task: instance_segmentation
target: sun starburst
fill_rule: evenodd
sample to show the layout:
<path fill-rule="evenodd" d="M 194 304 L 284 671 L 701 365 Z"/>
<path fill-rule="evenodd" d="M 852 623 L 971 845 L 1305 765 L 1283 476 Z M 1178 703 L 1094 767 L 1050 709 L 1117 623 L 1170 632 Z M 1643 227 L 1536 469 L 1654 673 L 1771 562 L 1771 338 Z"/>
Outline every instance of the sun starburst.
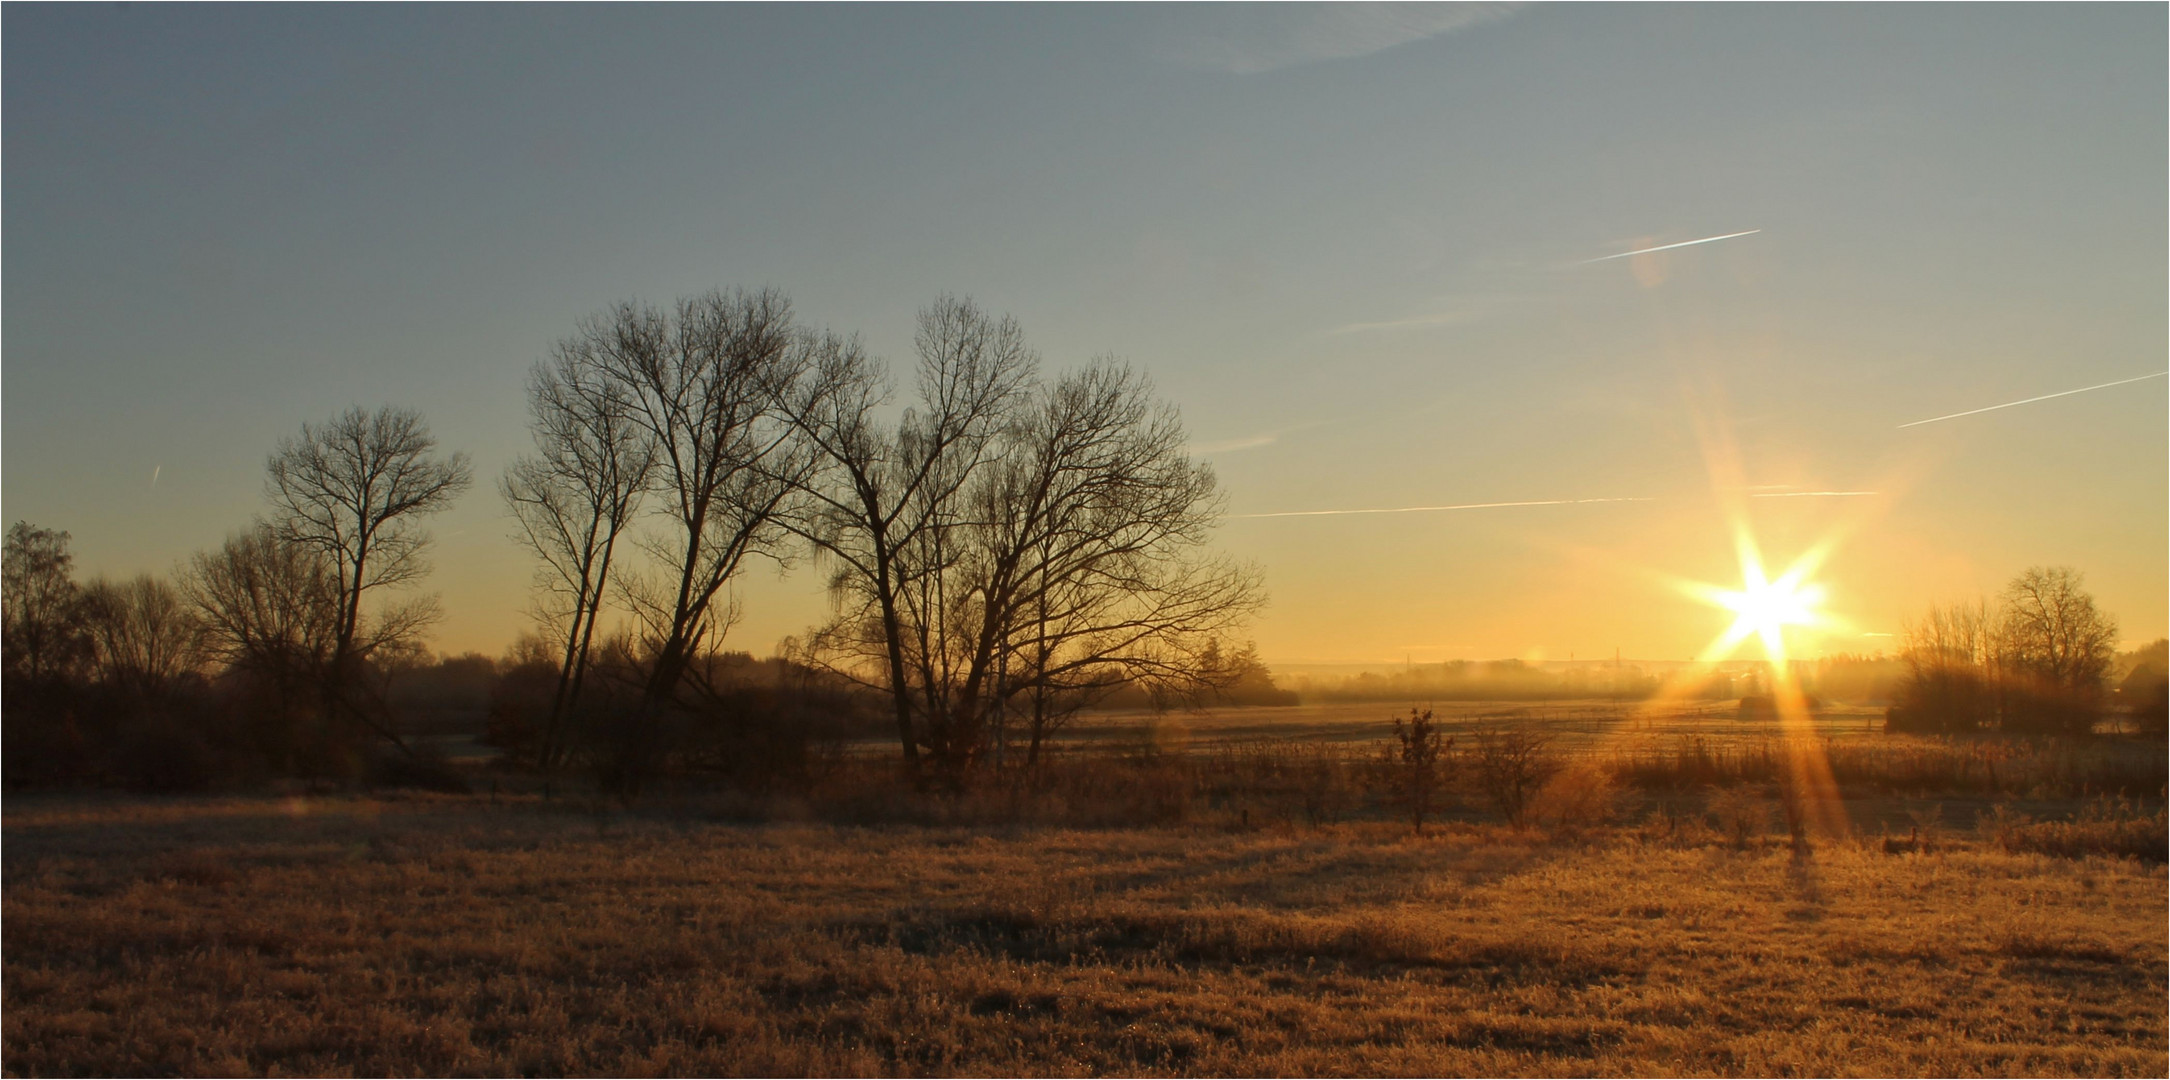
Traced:
<path fill-rule="evenodd" d="M 1788 661 L 1787 627 L 1822 628 L 1832 621 L 1820 609 L 1826 595 L 1824 587 L 1809 580 L 1828 553 L 1828 545 L 1820 545 L 1802 554 L 1775 579 L 1769 578 L 1758 545 L 1745 527 L 1736 528 L 1736 547 L 1740 564 L 1741 586 L 1735 590 L 1700 582 L 1683 583 L 1683 591 L 1715 607 L 1735 613 L 1734 621 L 1709 644 L 1699 659 L 1706 663 L 1730 658 L 1741 643 L 1752 635 L 1760 640 L 1766 660 L 1780 666 Z"/>

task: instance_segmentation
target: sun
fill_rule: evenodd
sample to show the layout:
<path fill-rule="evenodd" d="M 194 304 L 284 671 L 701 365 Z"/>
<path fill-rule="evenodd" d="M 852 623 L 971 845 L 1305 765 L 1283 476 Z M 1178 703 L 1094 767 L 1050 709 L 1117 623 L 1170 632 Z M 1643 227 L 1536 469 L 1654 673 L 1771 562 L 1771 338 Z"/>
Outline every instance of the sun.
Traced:
<path fill-rule="evenodd" d="M 1774 582 L 1763 582 L 1759 567 L 1755 572 L 1744 572 L 1743 588 L 1737 591 L 1718 590 L 1713 598 L 1718 605 L 1736 613 L 1736 621 L 1723 636 L 1737 642 L 1752 632 L 1760 639 L 1768 659 L 1781 662 L 1787 659 L 1784 632 L 1787 626 L 1818 626 L 1824 621 L 1817 609 L 1826 593 L 1820 584 L 1792 582 L 1787 575 Z"/>
<path fill-rule="evenodd" d="M 1750 635 L 1760 640 L 1766 660 L 1782 665 L 1789 659 L 1785 633 L 1790 627 L 1815 628 L 1829 625 L 1830 618 L 1820 610 L 1827 594 L 1823 586 L 1808 580 L 1829 552 L 1821 545 L 1803 554 L 1774 580 L 1767 575 L 1759 548 L 1746 529 L 1738 529 L 1736 539 L 1742 585 L 1736 590 L 1698 582 L 1684 583 L 1683 590 L 1713 606 L 1734 613 L 1734 622 L 1705 649 L 1699 660 L 1707 662 L 1728 658 Z"/>

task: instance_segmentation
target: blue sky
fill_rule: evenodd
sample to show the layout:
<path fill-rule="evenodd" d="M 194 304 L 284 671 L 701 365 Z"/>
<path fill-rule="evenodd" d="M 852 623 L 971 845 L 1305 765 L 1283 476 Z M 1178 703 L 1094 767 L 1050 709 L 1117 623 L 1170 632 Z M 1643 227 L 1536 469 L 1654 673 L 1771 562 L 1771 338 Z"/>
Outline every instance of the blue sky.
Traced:
<path fill-rule="evenodd" d="M 915 309 L 946 291 L 1016 315 L 1055 367 L 1113 353 L 1149 371 L 1218 468 L 1235 514 L 1603 497 L 1650 501 L 1226 523 L 1220 543 L 1265 568 L 1274 603 L 1254 629 L 1267 656 L 1292 660 L 1690 652 L 1725 621 L 1650 582 L 1736 572 L 1707 432 L 1730 431 L 1743 487 L 1879 491 L 1879 496 L 1757 500 L 1754 527 L 1778 560 L 1847 525 L 1825 573 L 1857 651 L 1930 602 L 1990 591 L 2031 563 L 2076 565 L 2135 640 L 2165 627 L 2165 389 L 2160 379 L 1914 429 L 1899 423 L 2165 368 L 2165 12 L 2160 6 L 1708 7 L 862 7 L 10 7 L 4 10 L 4 496 L 6 516 L 71 530 L 86 572 L 164 571 L 259 511 L 263 458 L 279 437 L 351 405 L 412 405 L 477 466 L 477 488 L 436 522 L 441 647 L 498 650 L 520 627 L 528 571 L 488 483 L 523 444 L 525 370 L 580 317 L 625 297 L 660 302 L 717 286 L 780 287 L 805 321 L 861 334 L 875 353 L 905 359 Z M 821 616 L 813 574 L 750 577 L 738 645 L 760 652 Z M 1754 236 L 1593 264 L 1603 254 L 1751 229 Z"/>

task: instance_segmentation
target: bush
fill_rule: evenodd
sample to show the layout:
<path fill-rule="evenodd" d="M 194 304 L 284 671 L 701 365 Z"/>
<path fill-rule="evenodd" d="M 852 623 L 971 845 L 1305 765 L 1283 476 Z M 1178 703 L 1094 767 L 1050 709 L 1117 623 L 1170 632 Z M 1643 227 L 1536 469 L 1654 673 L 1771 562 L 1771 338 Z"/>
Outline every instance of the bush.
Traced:
<path fill-rule="evenodd" d="M 1478 783 L 1499 813 L 1515 828 L 1527 827 L 1530 800 L 1563 766 L 1552 746 L 1552 736 L 1527 728 L 1490 728 L 1480 730 L 1473 735 L 1471 760 Z"/>
<path fill-rule="evenodd" d="M 409 753 L 387 748 L 371 757 L 367 781 L 374 787 L 411 789 L 452 794 L 466 794 L 472 789 L 463 776 L 433 746 L 414 746 Z"/>
<path fill-rule="evenodd" d="M 542 744 L 559 681 L 557 665 L 546 662 L 527 662 L 509 666 L 498 674 L 489 691 L 486 707 L 486 724 L 483 744 L 502 750 L 508 759 L 519 764 L 536 765 L 544 750 Z"/>
<path fill-rule="evenodd" d="M 1902 680 L 1895 701 L 1886 712 L 1886 732 L 1953 734 L 1977 731 L 1988 725 L 1997 716 L 1998 694 L 1990 681 L 1975 671 L 1959 668 L 1944 668 L 1923 671 Z"/>
<path fill-rule="evenodd" d="M 1535 820 L 1569 832 L 1598 827 L 1610 822 L 1619 810 L 1620 789 L 1610 771 L 1588 762 L 1562 769 L 1539 789 L 1531 800 L 1531 814 Z"/>

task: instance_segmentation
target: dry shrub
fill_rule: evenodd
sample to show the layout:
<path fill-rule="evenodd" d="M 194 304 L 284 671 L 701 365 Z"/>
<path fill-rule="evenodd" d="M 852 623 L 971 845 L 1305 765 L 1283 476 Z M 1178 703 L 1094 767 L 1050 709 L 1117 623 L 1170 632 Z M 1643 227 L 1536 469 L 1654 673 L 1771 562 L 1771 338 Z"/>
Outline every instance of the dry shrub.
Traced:
<path fill-rule="evenodd" d="M 1531 800 L 1564 766 L 1551 734 L 1526 727 L 1478 729 L 1472 736 L 1470 760 L 1476 780 L 1501 816 L 1518 829 L 1528 825 Z"/>
<path fill-rule="evenodd" d="M 1621 791 L 1611 772 L 1594 763 L 1582 762 L 1564 770 L 1550 779 L 1531 799 L 1531 815 L 1539 822 L 1570 832 L 1599 827 L 1610 823 L 1619 812 Z"/>
<path fill-rule="evenodd" d="M 1649 744 L 1618 751 L 1605 760 L 1605 768 L 1625 784 L 1648 790 L 1669 791 L 1775 780 L 1783 770 L 1783 755 L 1771 739 L 1723 743 L 1700 736 L 1679 736 L 1670 747 Z"/>
<path fill-rule="evenodd" d="M 1759 791 L 1746 787 L 1730 787 L 1719 791 L 1709 800 L 1708 811 L 1718 830 L 1736 846 L 1746 847 L 1766 833 L 1771 823 L 1772 807 Z"/>

